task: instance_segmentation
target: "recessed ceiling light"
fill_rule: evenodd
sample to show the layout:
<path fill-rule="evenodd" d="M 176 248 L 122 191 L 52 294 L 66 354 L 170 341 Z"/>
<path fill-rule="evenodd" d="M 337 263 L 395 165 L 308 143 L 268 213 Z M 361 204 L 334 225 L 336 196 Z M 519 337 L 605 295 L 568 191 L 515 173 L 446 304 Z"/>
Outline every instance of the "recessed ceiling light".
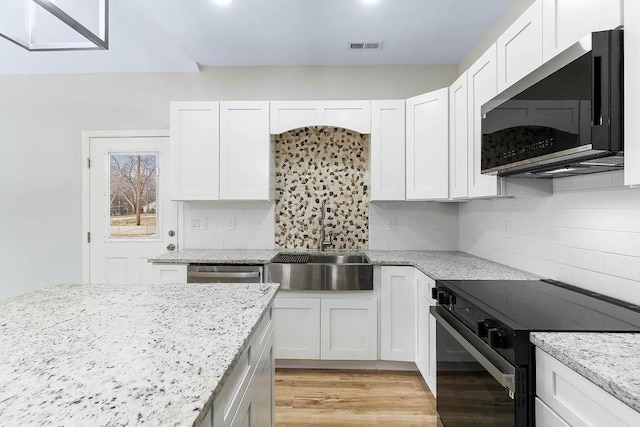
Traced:
<path fill-rule="evenodd" d="M 378 0 L 363 0 L 361 1 L 365 4 L 371 5 L 369 4 L 374 4 L 378 2 Z"/>
<path fill-rule="evenodd" d="M 233 0 L 212 0 L 214 3 L 220 6 L 226 6 L 231 4 Z"/>

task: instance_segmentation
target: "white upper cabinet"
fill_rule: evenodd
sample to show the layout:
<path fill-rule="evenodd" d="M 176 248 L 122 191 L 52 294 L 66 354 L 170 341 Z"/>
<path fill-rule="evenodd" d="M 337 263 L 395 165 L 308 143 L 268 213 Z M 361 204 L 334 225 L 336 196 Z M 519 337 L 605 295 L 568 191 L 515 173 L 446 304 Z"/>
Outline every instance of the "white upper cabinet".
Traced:
<path fill-rule="evenodd" d="M 640 81 L 637 77 L 637 73 L 640 68 L 640 1 L 625 1 L 624 10 L 625 27 L 624 42 L 624 86 L 625 90 L 624 105 L 624 148 L 625 154 L 624 185 L 640 185 L 640 121 L 636 119 L 640 116 Z"/>
<path fill-rule="evenodd" d="M 309 126 L 333 126 L 352 130 L 362 134 L 371 134 L 371 116 L 370 101 L 271 101 L 270 105 L 271 109 L 270 130 L 271 134 L 278 134 L 298 128 Z"/>
<path fill-rule="evenodd" d="M 406 100 L 406 200 L 439 200 L 448 198 L 448 166 L 449 162 L 448 151 L 448 117 L 449 113 L 448 100 L 448 88 L 444 88 L 408 99 Z"/>
<path fill-rule="evenodd" d="M 375 201 L 405 200 L 405 100 L 385 100 L 383 101 L 371 101 L 371 167 L 370 171 L 371 183 L 371 195 L 370 200 Z"/>
<path fill-rule="evenodd" d="M 536 0 L 497 40 L 497 54 L 498 94 L 534 70 L 542 64 L 542 0 Z"/>
<path fill-rule="evenodd" d="M 170 193 L 173 200 L 219 200 L 219 102 L 170 102 L 170 123 L 171 183 Z"/>
<path fill-rule="evenodd" d="M 495 197 L 500 195 L 499 186 L 499 178 L 495 175 L 481 175 L 481 144 L 482 140 L 481 127 L 481 109 L 482 105 L 497 95 L 497 69 L 496 64 L 497 60 L 496 45 L 494 43 L 467 71 L 468 95 L 468 155 L 468 194 L 469 198 L 482 197 Z"/>
<path fill-rule="evenodd" d="M 596 31 L 613 29 L 622 24 L 623 0 L 542 0 L 543 26 L 543 58 L 545 62 L 592 32 Z M 625 33 L 629 33 L 626 25 L 633 24 L 633 20 L 628 17 L 625 9 Z M 635 0 L 625 1 L 625 8 L 634 7 Z"/>
<path fill-rule="evenodd" d="M 467 170 L 468 166 L 467 156 L 468 146 L 468 104 L 467 73 L 466 71 L 449 87 L 449 184 L 450 198 L 455 199 L 463 199 L 468 197 L 468 174 Z"/>
<path fill-rule="evenodd" d="M 220 102 L 220 200 L 269 200 L 271 196 L 271 146 L 269 130 L 269 101 L 248 102 L 243 100 L 236 102 Z"/>

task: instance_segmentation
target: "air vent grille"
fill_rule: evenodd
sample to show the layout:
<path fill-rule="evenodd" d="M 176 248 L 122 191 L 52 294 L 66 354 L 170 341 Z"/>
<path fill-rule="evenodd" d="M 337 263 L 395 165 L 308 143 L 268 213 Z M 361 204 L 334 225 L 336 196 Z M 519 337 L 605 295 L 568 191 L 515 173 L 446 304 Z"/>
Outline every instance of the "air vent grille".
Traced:
<path fill-rule="evenodd" d="M 351 42 L 349 45 L 349 49 L 354 50 L 377 50 L 381 49 L 382 45 L 382 42 Z"/>

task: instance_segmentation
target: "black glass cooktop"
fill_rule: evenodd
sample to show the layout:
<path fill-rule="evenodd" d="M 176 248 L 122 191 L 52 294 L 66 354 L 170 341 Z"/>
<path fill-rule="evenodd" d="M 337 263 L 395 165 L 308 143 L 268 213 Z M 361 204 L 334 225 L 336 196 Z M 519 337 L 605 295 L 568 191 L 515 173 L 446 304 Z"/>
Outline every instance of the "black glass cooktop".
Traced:
<path fill-rule="evenodd" d="M 480 316 L 488 316 L 493 318 L 514 331 L 582 331 L 607 332 L 640 331 L 640 307 L 559 282 L 548 280 L 482 280 L 478 281 L 439 281 L 438 286 L 446 287 L 465 301 L 465 305 L 471 305 L 483 312 Z M 457 311 L 469 308 L 457 306 Z"/>

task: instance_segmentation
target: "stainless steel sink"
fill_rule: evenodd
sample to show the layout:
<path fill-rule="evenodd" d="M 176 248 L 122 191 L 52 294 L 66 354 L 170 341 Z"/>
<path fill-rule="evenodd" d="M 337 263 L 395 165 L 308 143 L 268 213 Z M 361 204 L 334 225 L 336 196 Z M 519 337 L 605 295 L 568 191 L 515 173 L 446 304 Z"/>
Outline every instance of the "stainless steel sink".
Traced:
<path fill-rule="evenodd" d="M 364 255 L 360 254 L 309 254 L 308 263 L 333 264 L 370 264 L 370 260 Z"/>
<path fill-rule="evenodd" d="M 300 291 L 304 290 L 321 291 L 327 290 L 340 291 L 373 290 L 373 267 L 366 255 L 351 253 L 297 253 L 293 254 L 279 253 L 268 266 L 267 278 L 269 282 L 276 282 L 281 284 L 281 289 Z"/>

